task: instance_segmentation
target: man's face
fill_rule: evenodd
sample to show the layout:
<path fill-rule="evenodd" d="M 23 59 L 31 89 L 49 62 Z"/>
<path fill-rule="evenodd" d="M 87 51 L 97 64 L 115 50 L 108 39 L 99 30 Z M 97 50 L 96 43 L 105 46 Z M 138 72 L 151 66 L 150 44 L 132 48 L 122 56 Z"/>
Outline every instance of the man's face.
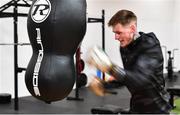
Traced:
<path fill-rule="evenodd" d="M 124 26 L 119 23 L 115 25 L 114 25 L 112 29 L 113 29 L 113 31 L 115 34 L 115 40 L 118 40 L 120 42 L 120 46 L 122 47 L 126 47 L 127 46 L 132 42 L 135 30 L 135 29 L 134 25 L 128 24 L 130 25 Z"/>

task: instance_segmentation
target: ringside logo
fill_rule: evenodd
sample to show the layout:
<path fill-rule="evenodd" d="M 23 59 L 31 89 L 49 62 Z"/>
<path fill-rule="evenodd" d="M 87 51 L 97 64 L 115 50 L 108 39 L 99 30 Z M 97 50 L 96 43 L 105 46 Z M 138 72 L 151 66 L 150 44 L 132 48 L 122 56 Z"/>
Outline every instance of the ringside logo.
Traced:
<path fill-rule="evenodd" d="M 32 7 L 31 14 L 31 18 L 32 18 L 34 22 L 39 23 L 43 22 L 45 20 L 47 20 L 45 19 L 49 16 L 51 9 L 51 4 L 49 0 L 37 0 Z"/>

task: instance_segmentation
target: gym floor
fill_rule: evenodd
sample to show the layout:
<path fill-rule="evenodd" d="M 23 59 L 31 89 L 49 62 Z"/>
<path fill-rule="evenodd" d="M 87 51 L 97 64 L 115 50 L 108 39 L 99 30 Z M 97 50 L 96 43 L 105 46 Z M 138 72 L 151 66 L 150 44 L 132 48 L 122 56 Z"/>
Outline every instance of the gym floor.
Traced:
<path fill-rule="evenodd" d="M 12 102 L 8 104 L 0 104 L 0 114 L 89 114 L 91 113 L 91 109 L 95 107 L 99 107 L 105 105 L 114 105 L 124 109 L 128 109 L 129 105 L 130 94 L 128 91 L 125 87 L 121 87 L 123 88 L 114 89 L 112 90 L 118 93 L 116 94 L 109 94 L 103 97 L 101 97 L 97 96 L 93 93 L 87 88 L 81 88 L 79 91 L 79 97 L 84 99 L 83 101 L 73 100 L 67 100 L 67 98 L 64 99 L 60 101 L 54 102 L 53 102 L 50 104 L 48 104 L 35 98 L 31 96 L 23 97 L 19 98 L 19 110 L 17 111 L 14 110 L 14 100 L 10 101 Z M 167 86 L 178 85 L 179 85 L 179 80 L 180 74 L 178 73 L 176 73 L 176 77 L 177 79 L 175 81 L 167 82 Z M 75 97 L 75 90 L 73 90 L 69 95 L 68 97 Z"/>
<path fill-rule="evenodd" d="M 53 102 L 50 104 L 48 104 L 33 97 L 32 96 L 24 97 L 19 98 L 19 110 L 17 111 L 14 110 L 14 100 L 10 101 L 12 102 L 8 104 L 0 104 L 0 114 L 59 114 L 90 114 L 93 107 L 97 107 L 108 104 L 113 105 L 115 105 L 125 109 L 129 107 L 129 101 L 130 95 L 127 89 L 125 88 L 115 89 L 114 91 L 118 92 L 116 93 L 118 94 L 109 94 L 103 97 L 101 97 L 97 96 L 93 93 L 87 88 L 81 88 L 79 91 L 79 97 L 84 99 L 83 101 L 73 100 L 67 100 L 66 98 L 60 101 L 54 102 Z M 75 90 L 73 90 L 69 95 L 69 97 L 75 97 Z"/>

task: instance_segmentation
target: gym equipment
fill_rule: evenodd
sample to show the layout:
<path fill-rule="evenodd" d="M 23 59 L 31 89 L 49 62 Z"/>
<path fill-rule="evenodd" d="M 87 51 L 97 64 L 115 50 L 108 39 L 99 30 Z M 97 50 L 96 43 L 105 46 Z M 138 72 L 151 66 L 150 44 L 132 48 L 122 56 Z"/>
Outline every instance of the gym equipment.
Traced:
<path fill-rule="evenodd" d="M 26 13 L 19 13 L 18 10 L 19 7 L 30 7 L 32 2 L 33 1 L 19 0 L 11 0 L 11 1 L 7 3 L 0 7 L 0 18 L 13 18 L 14 30 L 14 44 L 18 44 L 18 17 L 27 17 L 28 14 Z M 23 71 L 24 70 L 26 69 L 18 67 L 18 50 L 17 45 L 13 45 L 14 47 L 14 96 L 15 94 L 14 101 L 14 109 L 17 110 L 18 110 L 18 73 Z M 7 9 L 11 7 L 13 7 L 13 12 L 8 11 L 7 13 L 6 10 Z"/>
<path fill-rule="evenodd" d="M 18 45 L 21 46 L 28 45 L 32 45 L 29 43 L 0 43 L 0 45 L 4 46 L 8 46 L 12 45 L 13 46 L 17 45 L 18 47 Z"/>
<path fill-rule="evenodd" d="M 80 54 L 81 56 L 80 45 L 76 52 L 76 80 L 75 78 L 76 84 L 75 93 L 75 97 L 67 97 L 67 100 L 74 100 L 83 101 L 83 98 L 80 98 L 79 95 L 79 88 L 86 85 L 87 83 L 87 76 L 85 74 L 81 73 L 84 69 L 85 65 L 84 61 L 82 60 Z"/>
<path fill-rule="evenodd" d="M 160 46 L 165 49 L 165 53 L 167 53 L 168 54 L 168 58 L 167 60 L 167 55 L 165 54 L 165 58 L 167 73 L 167 77 L 170 81 L 174 80 L 175 76 L 176 75 L 172 75 L 174 74 L 174 70 L 172 69 L 176 68 L 174 66 L 174 61 L 175 51 L 179 50 L 175 48 L 175 49 L 172 50 L 174 51 L 169 51 L 171 50 L 167 51 L 167 47 L 165 46 Z"/>
<path fill-rule="evenodd" d="M 169 51 L 167 52 L 169 56 L 167 63 L 167 67 L 166 67 L 168 74 L 168 76 L 169 80 L 173 80 L 175 76 L 174 74 L 174 70 L 172 69 L 176 68 L 174 66 L 174 59 L 175 51 L 179 49 L 173 49 L 173 54 L 171 57 L 171 51 Z"/>
<path fill-rule="evenodd" d="M 78 78 L 78 85 L 77 83 L 78 87 L 79 88 L 84 87 L 87 83 L 87 77 L 85 73 L 80 73 L 79 77 Z"/>
<path fill-rule="evenodd" d="M 85 64 L 83 60 L 81 58 L 79 62 L 80 66 L 80 72 L 84 70 L 85 66 Z"/>
<path fill-rule="evenodd" d="M 30 42 L 33 50 L 33 54 L 27 68 L 25 76 L 25 80 L 27 88 L 32 95 L 37 98 L 48 103 L 64 99 L 71 91 L 73 87 L 75 80 L 76 73 L 75 72 L 74 60 L 73 57 L 77 49 L 85 34 L 86 30 L 86 0 L 37 0 L 32 3 L 29 14 L 27 25 Z"/>
<path fill-rule="evenodd" d="M 88 23 L 102 23 L 102 47 L 105 51 L 105 10 L 102 10 L 102 18 L 88 18 Z"/>
<path fill-rule="evenodd" d="M 169 56 L 168 61 L 168 66 L 166 68 L 168 72 L 168 77 L 171 81 L 173 78 L 173 65 L 172 64 L 174 57 L 171 57 L 171 51 L 168 51 Z"/>
<path fill-rule="evenodd" d="M 105 52 L 105 10 L 102 10 L 102 17 L 100 18 L 88 18 L 88 23 L 102 23 L 102 48 Z M 101 75 L 100 73 L 102 72 L 100 70 L 97 70 L 97 76 L 100 77 L 99 75 Z M 105 80 L 105 74 L 103 71 L 102 74 L 102 79 Z"/>
<path fill-rule="evenodd" d="M 0 104 L 6 104 L 11 102 L 11 94 L 7 93 L 0 93 Z"/>
<path fill-rule="evenodd" d="M 166 46 L 162 46 L 164 49 L 165 47 L 165 51 L 166 52 L 164 53 L 168 53 L 168 61 L 167 58 L 166 54 L 165 55 L 165 61 L 167 62 L 166 67 L 168 74 L 167 72 L 167 77 L 170 83 L 174 82 L 175 81 L 177 80 L 175 79 L 174 79 L 176 75 L 174 75 L 174 69 L 173 71 L 174 67 L 174 59 L 175 51 L 179 49 L 173 49 L 173 55 L 172 52 L 171 51 L 167 51 L 167 47 Z M 180 87 L 178 86 L 170 86 L 172 87 L 167 87 L 167 91 L 168 91 L 170 95 L 170 100 L 169 98 L 170 105 L 174 108 L 175 108 L 174 103 L 174 96 L 180 96 Z M 172 56 L 170 55 L 172 54 Z"/>
<path fill-rule="evenodd" d="M 77 75 L 77 79 L 76 84 L 77 82 L 77 88 L 79 88 L 85 86 L 87 83 L 87 77 L 85 73 L 82 73 L 82 71 L 83 71 L 85 67 L 85 63 L 84 62 L 81 58 L 81 52 L 82 54 L 81 50 L 80 45 L 76 52 L 76 63 Z"/>

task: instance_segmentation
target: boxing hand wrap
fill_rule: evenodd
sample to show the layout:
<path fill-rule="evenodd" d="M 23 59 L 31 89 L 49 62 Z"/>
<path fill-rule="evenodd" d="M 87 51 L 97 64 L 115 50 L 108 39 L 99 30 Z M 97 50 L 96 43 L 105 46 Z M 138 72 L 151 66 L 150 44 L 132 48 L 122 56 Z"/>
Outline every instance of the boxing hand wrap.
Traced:
<path fill-rule="evenodd" d="M 104 87 L 104 81 L 99 78 L 96 76 L 95 75 L 89 85 L 89 88 L 92 92 L 98 96 L 104 96 L 106 91 L 105 92 L 106 89 Z"/>
<path fill-rule="evenodd" d="M 92 80 L 89 84 L 88 88 L 95 94 L 98 96 L 105 96 L 107 94 L 117 94 L 113 92 L 112 93 L 111 89 L 110 89 L 107 87 L 105 86 L 109 83 L 105 81 L 96 76 L 94 76 Z"/>
<path fill-rule="evenodd" d="M 100 47 L 96 46 L 94 46 L 88 53 L 89 56 L 88 57 L 87 61 L 89 64 L 94 66 L 103 72 L 107 72 L 111 69 L 112 65 L 112 63 L 108 56 L 107 55 Z"/>
<path fill-rule="evenodd" d="M 124 69 L 118 66 L 113 64 L 111 68 L 108 73 L 113 76 L 113 77 L 119 81 L 124 81 L 126 77 L 126 73 Z"/>

